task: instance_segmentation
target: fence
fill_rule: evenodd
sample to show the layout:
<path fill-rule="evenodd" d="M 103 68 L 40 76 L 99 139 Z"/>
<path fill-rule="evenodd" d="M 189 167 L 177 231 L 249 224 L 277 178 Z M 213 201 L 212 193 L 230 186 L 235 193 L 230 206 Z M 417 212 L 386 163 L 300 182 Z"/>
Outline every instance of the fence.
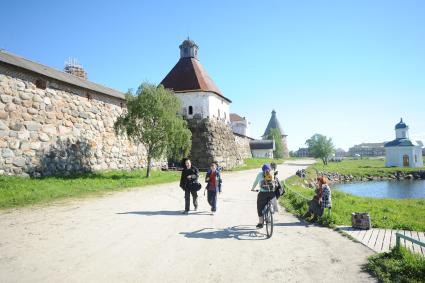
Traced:
<path fill-rule="evenodd" d="M 402 238 L 413 243 L 425 248 L 425 243 L 410 237 L 397 232 L 396 235 L 396 247 L 399 248 L 400 246 L 400 239 Z"/>

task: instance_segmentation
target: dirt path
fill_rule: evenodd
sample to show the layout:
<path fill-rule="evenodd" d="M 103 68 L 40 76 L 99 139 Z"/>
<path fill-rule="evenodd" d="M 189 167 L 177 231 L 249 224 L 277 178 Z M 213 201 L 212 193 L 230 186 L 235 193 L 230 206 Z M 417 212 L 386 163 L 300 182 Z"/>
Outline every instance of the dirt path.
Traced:
<path fill-rule="evenodd" d="M 256 194 L 249 191 L 257 170 L 224 174 L 223 194 L 219 198 L 218 214 L 211 216 L 205 197 L 200 193 L 200 209 L 187 215 L 180 215 L 184 204 L 183 193 L 175 183 L 118 193 L 103 197 L 58 203 L 43 207 L 18 209 L 0 212 L 0 282 L 263 282 L 271 280 L 277 282 L 369 282 L 375 280 L 361 271 L 361 267 L 372 252 L 364 246 L 353 242 L 330 229 L 313 226 L 307 226 L 289 213 L 281 212 L 276 216 L 275 232 L 271 239 L 264 239 L 264 230 L 256 230 Z M 287 177 L 306 165 L 299 161 L 279 166 L 280 175 Z"/>

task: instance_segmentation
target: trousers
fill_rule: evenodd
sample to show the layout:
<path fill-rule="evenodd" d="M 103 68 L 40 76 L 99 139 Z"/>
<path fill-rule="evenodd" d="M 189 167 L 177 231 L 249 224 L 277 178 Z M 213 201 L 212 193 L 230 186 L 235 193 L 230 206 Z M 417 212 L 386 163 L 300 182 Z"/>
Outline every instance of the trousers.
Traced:
<path fill-rule="evenodd" d="M 189 211 L 190 209 L 190 195 L 192 195 L 194 208 L 197 209 L 198 205 L 197 197 L 198 199 L 197 191 L 195 190 L 186 189 L 185 192 L 185 211 Z"/>
<path fill-rule="evenodd" d="M 263 210 L 268 201 L 273 200 L 271 199 L 275 198 L 275 193 L 273 192 L 259 192 L 257 196 L 257 212 L 259 217 L 262 217 L 263 215 Z"/>
<path fill-rule="evenodd" d="M 207 198 L 208 202 L 211 207 L 211 211 L 215 212 L 217 208 L 217 193 L 216 191 L 212 191 L 208 190 L 207 193 Z"/>

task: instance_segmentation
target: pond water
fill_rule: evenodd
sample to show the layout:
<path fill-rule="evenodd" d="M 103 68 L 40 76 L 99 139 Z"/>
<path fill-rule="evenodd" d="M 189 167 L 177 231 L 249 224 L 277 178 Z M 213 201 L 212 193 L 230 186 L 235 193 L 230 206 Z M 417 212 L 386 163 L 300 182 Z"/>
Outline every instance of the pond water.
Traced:
<path fill-rule="evenodd" d="M 379 198 L 391 198 L 395 199 L 412 198 L 425 198 L 425 180 L 402 180 L 398 181 L 394 180 L 390 180 L 386 181 L 374 181 L 357 183 L 337 184 L 333 186 L 338 189 L 345 192 L 355 195 L 359 196 Z"/>

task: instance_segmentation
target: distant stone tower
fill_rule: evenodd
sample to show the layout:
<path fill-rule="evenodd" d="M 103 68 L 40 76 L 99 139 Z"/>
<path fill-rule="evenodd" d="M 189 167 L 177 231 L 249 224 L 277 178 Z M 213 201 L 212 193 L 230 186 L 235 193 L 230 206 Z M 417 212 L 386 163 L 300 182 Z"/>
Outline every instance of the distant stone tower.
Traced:
<path fill-rule="evenodd" d="M 74 59 L 72 59 L 70 58 L 65 64 L 64 70 L 65 72 L 73 75 L 84 79 L 87 80 L 87 73 L 81 65 Z"/>
<path fill-rule="evenodd" d="M 192 133 L 192 146 L 191 157 L 194 165 L 203 168 L 207 168 L 211 162 L 216 161 L 223 167 L 231 168 L 242 163 L 242 159 L 239 153 L 233 133 L 230 124 L 229 106 L 232 101 L 224 96 L 198 60 L 198 45 L 192 40 L 188 38 L 179 46 L 180 50 L 180 58 L 177 63 L 161 82 L 164 87 L 172 90 L 182 103 L 181 114 L 187 119 L 189 127 Z"/>
<path fill-rule="evenodd" d="M 269 133 L 270 129 L 277 129 L 280 131 L 281 135 L 282 142 L 283 146 L 283 153 L 284 157 L 289 157 L 289 153 L 287 143 L 287 136 L 284 132 L 276 116 L 276 112 L 274 109 L 272 112 L 272 115 L 270 119 L 266 129 L 262 137 L 264 138 L 265 136 L 266 138 Z"/>

